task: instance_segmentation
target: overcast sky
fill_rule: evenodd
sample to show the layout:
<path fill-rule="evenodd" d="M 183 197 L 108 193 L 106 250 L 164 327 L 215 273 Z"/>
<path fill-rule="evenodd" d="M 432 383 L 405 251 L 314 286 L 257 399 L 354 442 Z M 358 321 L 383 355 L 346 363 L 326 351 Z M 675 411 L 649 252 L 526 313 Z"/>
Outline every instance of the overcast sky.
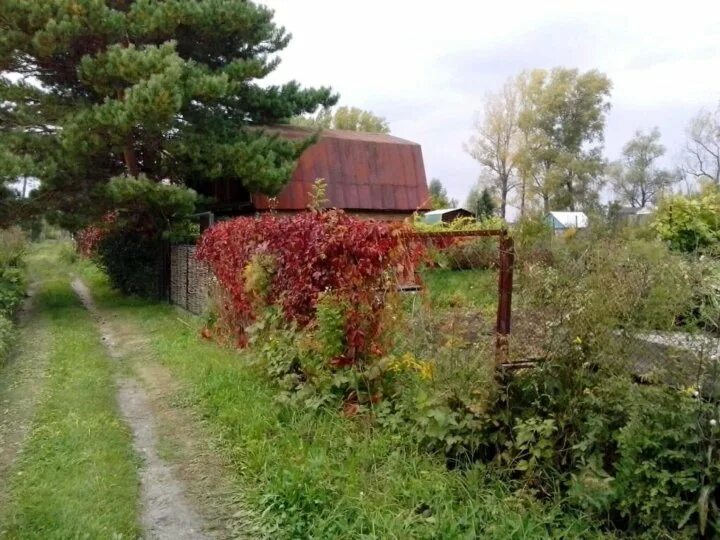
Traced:
<path fill-rule="evenodd" d="M 447 0 L 443 3 L 405 0 L 259 0 L 276 10 L 276 21 L 293 34 L 291 45 L 281 55 L 282 63 L 271 79 L 276 84 L 293 78 L 305 85 L 330 85 L 341 94 L 340 104 L 365 108 L 388 119 L 393 134 L 422 144 L 427 176 L 440 178 L 453 196 L 463 201 L 480 173 L 479 166 L 461 148 L 472 133 L 472 122 L 486 92 L 498 89 L 507 78 L 530 68 L 575 67 L 584 70 L 596 68 L 608 74 L 613 83 L 612 108 L 606 127 L 606 156 L 614 160 L 636 129 L 659 127 L 668 150 L 667 165 L 675 164 L 687 122 L 701 108 L 714 108 L 720 100 L 720 1 L 647 2 L 634 0 L 510 1 Z"/>

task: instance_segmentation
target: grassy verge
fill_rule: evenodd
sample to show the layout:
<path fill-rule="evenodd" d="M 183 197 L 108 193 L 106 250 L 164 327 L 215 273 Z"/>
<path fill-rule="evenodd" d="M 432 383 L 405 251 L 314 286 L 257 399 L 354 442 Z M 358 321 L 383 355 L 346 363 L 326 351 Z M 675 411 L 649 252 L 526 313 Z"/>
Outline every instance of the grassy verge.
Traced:
<path fill-rule="evenodd" d="M 464 270 L 430 269 L 423 272 L 422 278 L 428 290 L 430 301 L 433 306 L 438 308 L 455 307 L 468 307 L 492 312 L 497 306 L 498 284 L 498 271 L 494 269 L 490 270 Z"/>
<path fill-rule="evenodd" d="M 278 538 L 573 538 L 593 536 L 583 518 L 564 514 L 560 505 L 543 505 L 532 497 L 519 495 L 478 468 L 468 472 L 448 471 L 441 457 L 425 454 L 403 439 L 358 420 L 348 420 L 333 411 L 312 412 L 282 405 L 275 400 L 275 391 L 268 381 L 245 362 L 242 353 L 224 349 L 199 339 L 199 320 L 179 313 L 174 308 L 120 297 L 109 290 L 105 279 L 93 268 L 83 267 L 84 278 L 91 287 L 98 305 L 149 335 L 159 357 L 190 390 L 189 401 L 203 413 L 227 449 L 245 486 L 247 500 L 262 514 L 271 537 Z"/>
<path fill-rule="evenodd" d="M 45 386 L 22 456 L 16 464 L 9 482 L 9 501 L 6 508 L 0 509 L 3 520 L 0 526 L 0 536 L 8 538 L 135 538 L 139 532 L 136 514 L 138 487 L 136 460 L 132 451 L 130 433 L 117 415 L 112 364 L 103 347 L 93 321 L 74 294 L 57 258 L 57 250 L 36 252 L 30 259 L 31 267 L 43 281 L 37 293 L 37 316 L 46 318 L 51 342 Z"/>

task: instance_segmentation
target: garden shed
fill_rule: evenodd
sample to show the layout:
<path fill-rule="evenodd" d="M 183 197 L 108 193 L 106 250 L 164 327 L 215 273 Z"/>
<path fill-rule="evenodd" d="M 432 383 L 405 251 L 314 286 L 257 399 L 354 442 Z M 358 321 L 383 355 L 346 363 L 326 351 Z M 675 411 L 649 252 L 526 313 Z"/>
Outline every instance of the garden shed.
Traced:
<path fill-rule="evenodd" d="M 552 227 L 556 234 L 562 234 L 565 230 L 572 229 L 587 229 L 589 222 L 587 215 L 583 212 L 571 212 L 555 211 L 549 213 L 547 217 L 548 224 Z"/>
<path fill-rule="evenodd" d="M 463 208 L 449 208 L 447 209 L 441 209 L 430 211 L 424 214 L 423 219 L 426 224 L 443 223 L 450 223 L 460 218 L 467 217 L 476 217 L 473 213 Z"/>
<path fill-rule="evenodd" d="M 221 215 L 240 215 L 275 210 L 279 213 L 305 211 L 310 203 L 310 193 L 315 180 L 321 178 L 326 181 L 328 206 L 345 210 L 357 215 L 382 219 L 403 219 L 416 211 L 429 210 L 429 196 L 421 147 L 416 143 L 386 134 L 353 132 L 337 130 L 323 130 L 318 137 L 318 141 L 307 149 L 301 156 L 289 183 L 274 201 L 263 195 L 247 193 L 236 181 L 217 181 L 200 189 L 201 193 L 214 198 L 216 202 L 210 209 Z M 291 126 L 263 128 L 291 140 L 311 137 L 316 132 L 306 128 Z"/>

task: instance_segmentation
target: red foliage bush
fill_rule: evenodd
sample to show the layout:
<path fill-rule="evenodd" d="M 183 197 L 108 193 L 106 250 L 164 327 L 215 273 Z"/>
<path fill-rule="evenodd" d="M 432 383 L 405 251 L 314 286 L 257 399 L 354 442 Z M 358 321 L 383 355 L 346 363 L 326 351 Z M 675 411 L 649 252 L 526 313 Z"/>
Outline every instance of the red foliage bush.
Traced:
<path fill-rule="evenodd" d="M 76 242 L 76 249 L 79 255 L 85 258 L 91 258 L 96 252 L 97 248 L 107 231 L 103 228 L 93 225 L 91 225 L 77 232 L 75 240 Z"/>
<path fill-rule="evenodd" d="M 91 258 L 97 254 L 98 247 L 109 231 L 117 221 L 118 217 L 118 213 L 114 211 L 106 213 L 97 223 L 88 226 L 77 233 L 75 238 L 77 251 L 83 258 Z"/>
<path fill-rule="evenodd" d="M 245 329 L 258 315 L 257 296 L 246 288 L 246 267 L 260 256 L 275 262 L 263 298 L 265 305 L 279 305 L 286 320 L 305 327 L 314 320 L 317 301 L 322 292 L 330 292 L 343 300 L 348 309 L 345 315 L 345 360 L 352 363 L 377 350 L 377 341 L 382 331 L 382 315 L 387 293 L 396 289 L 398 276 L 413 271 L 417 253 L 416 249 L 409 249 L 403 241 L 404 226 L 359 219 L 334 210 L 320 213 L 311 212 L 285 217 L 266 215 L 256 218 L 240 218 L 220 223 L 205 232 L 199 242 L 197 258 L 208 263 L 227 294 L 231 305 L 220 306 L 220 311 L 232 315 L 240 343 L 245 342 Z"/>

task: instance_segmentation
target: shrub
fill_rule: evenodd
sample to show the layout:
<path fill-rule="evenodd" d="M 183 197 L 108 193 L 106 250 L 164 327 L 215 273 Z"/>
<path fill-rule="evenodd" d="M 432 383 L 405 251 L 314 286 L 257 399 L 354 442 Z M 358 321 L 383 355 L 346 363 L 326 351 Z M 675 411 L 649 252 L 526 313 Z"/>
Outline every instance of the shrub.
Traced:
<path fill-rule="evenodd" d="M 108 196 L 115 206 L 115 210 L 107 214 L 99 221 L 89 226 L 77 235 L 77 248 L 82 255 L 94 258 L 108 275 L 112 286 L 125 294 L 133 294 L 145 297 L 156 297 L 161 293 L 159 289 L 163 240 L 186 240 L 194 237 L 198 228 L 190 223 L 190 217 L 194 210 L 197 197 L 195 192 L 176 185 L 154 182 L 141 175 L 137 178 L 123 176 L 112 179 L 105 188 Z"/>
<path fill-rule="evenodd" d="M 25 252 L 26 241 L 24 233 L 17 227 L 0 230 L 0 364 L 5 359 L 9 350 L 13 331 L 12 318 L 13 314 L 20 305 L 25 294 L 26 286 L 26 276 L 22 258 Z"/>
<path fill-rule="evenodd" d="M 26 244 L 25 234 L 19 227 L 14 227 L 7 229 L 0 229 L 0 268 L 13 266 L 14 267 L 20 266 L 22 262 L 22 258 L 25 252 Z"/>
<path fill-rule="evenodd" d="M 495 268 L 498 263 L 498 240 L 494 238 L 490 239 L 486 238 L 473 238 L 453 242 L 450 246 L 440 251 L 439 256 L 442 260 L 441 266 L 454 270 L 481 269 L 486 269 Z"/>
<path fill-rule="evenodd" d="M 636 400 L 629 421 L 618 433 L 618 459 L 615 465 L 614 495 L 618 508 L 633 529 L 652 529 L 660 525 L 672 530 L 691 524 L 703 535 L 707 530 L 720 535 L 717 506 L 720 495 L 720 455 L 714 441 L 718 434 L 717 423 L 717 407 L 687 395 L 673 393 L 664 389 L 652 389 L 643 391 L 643 399 Z"/>
<path fill-rule="evenodd" d="M 286 322 L 306 327 L 316 320 L 318 302 L 323 293 L 331 293 L 343 306 L 343 351 L 334 362 L 352 364 L 372 354 L 380 348 L 383 334 L 382 323 L 387 296 L 395 290 L 397 273 L 412 271 L 414 264 L 401 238 L 401 231 L 390 225 L 357 219 L 337 210 L 322 213 L 312 212 L 285 218 L 269 215 L 258 218 L 241 218 L 220 223 L 207 231 L 200 240 L 197 257 L 209 264 L 220 284 L 227 292 L 237 326 L 236 331 L 241 342 L 248 328 L 259 316 L 257 287 L 263 286 L 263 304 L 279 306 Z"/>
<path fill-rule="evenodd" d="M 720 243 L 720 189 L 716 186 L 706 186 L 699 195 L 691 197 L 681 196 L 675 196 L 662 201 L 656 214 L 653 226 L 659 237 L 674 249 L 686 252 L 691 252 L 708 248 Z"/>
<path fill-rule="evenodd" d="M 96 260 L 107 274 L 111 285 L 124 294 L 141 296 L 147 298 L 157 297 L 159 293 L 159 277 L 162 244 L 159 238 L 151 236 L 144 236 L 133 230 L 115 229 L 104 234 L 96 249 Z"/>

